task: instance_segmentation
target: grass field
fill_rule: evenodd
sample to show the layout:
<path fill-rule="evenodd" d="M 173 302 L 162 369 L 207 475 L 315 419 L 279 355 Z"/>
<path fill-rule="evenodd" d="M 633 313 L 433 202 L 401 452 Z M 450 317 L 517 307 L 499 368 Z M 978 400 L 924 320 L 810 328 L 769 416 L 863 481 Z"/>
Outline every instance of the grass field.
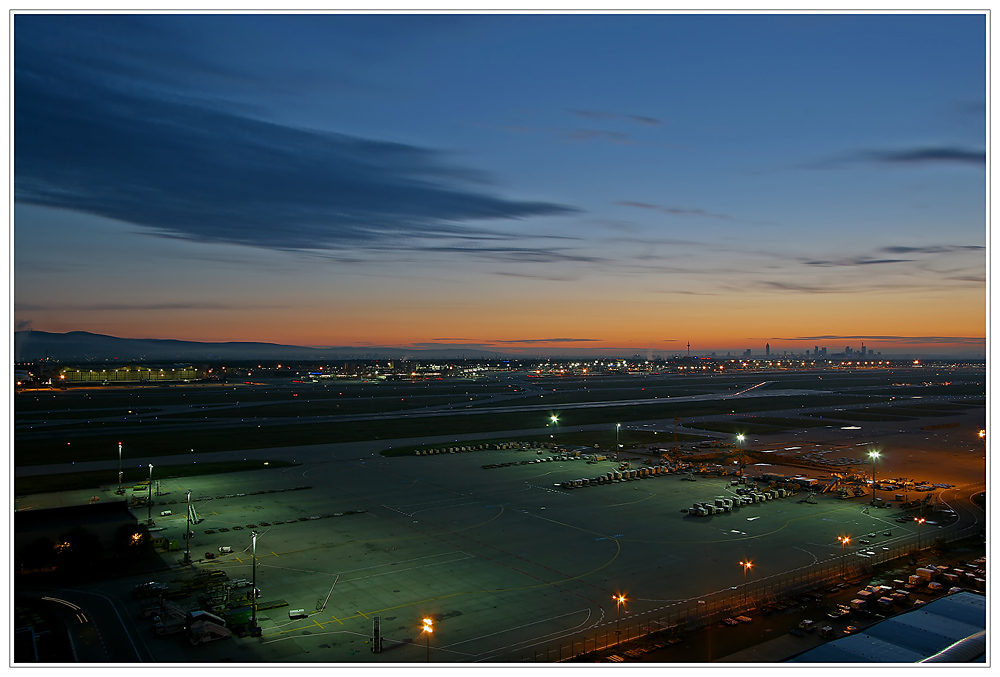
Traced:
<path fill-rule="evenodd" d="M 125 459 L 199 452 L 220 451 L 370 440 L 539 428 L 547 424 L 547 411 L 526 412 L 499 412 L 465 415 L 450 414 L 421 418 L 398 418 L 377 420 L 269 425 L 266 420 L 259 421 L 257 426 L 195 429 L 180 423 L 148 433 L 135 432 L 135 425 L 124 431 L 119 423 L 94 422 L 51 429 L 46 439 L 23 438 L 16 441 L 15 465 L 32 465 L 93 460 L 117 456 L 117 444 L 123 442 Z M 559 428 L 642 420 L 683 418 L 763 411 L 778 408 L 798 408 L 852 404 L 882 401 L 868 396 L 843 395 L 811 396 L 672 403 L 572 409 L 553 408 L 552 413 L 559 414 Z"/>

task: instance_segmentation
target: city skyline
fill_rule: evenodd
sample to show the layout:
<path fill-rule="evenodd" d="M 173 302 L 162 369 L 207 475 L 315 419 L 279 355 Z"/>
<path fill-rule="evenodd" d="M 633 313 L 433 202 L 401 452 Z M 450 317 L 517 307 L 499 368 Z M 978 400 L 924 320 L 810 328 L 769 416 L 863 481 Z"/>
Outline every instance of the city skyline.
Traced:
<path fill-rule="evenodd" d="M 293 345 L 465 349 L 516 355 L 673 354 L 760 350 L 769 342 L 773 353 L 864 345 L 873 353 L 984 356 L 986 351 L 986 20 L 983 12 L 946 14 L 268 15 L 14 15 L 14 328 L 207 342 L 242 341 Z"/>

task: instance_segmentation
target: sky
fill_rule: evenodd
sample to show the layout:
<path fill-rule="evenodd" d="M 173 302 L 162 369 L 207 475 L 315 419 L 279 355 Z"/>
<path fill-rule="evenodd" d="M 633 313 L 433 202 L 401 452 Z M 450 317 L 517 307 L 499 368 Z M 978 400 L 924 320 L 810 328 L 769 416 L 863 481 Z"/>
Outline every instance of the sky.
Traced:
<path fill-rule="evenodd" d="M 479 349 L 502 355 L 656 355 L 761 352 L 769 342 L 772 354 L 865 347 L 876 352 L 984 356 L 987 312 L 987 26 L 984 14 L 19 14 L 13 20 L 13 328 L 199 341 L 258 341 L 293 345 Z"/>

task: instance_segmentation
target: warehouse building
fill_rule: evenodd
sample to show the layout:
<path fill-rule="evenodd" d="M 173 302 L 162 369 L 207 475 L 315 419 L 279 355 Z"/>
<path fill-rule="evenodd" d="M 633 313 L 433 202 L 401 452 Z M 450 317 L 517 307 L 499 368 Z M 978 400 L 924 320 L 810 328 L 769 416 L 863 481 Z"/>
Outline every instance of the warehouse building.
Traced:
<path fill-rule="evenodd" d="M 64 383 L 102 383 L 187 381 L 201 379 L 206 375 L 204 369 L 189 365 L 180 365 L 162 366 L 142 364 L 129 364 L 109 368 L 96 365 L 86 366 L 65 366 L 58 370 L 57 378 L 52 380 Z"/>

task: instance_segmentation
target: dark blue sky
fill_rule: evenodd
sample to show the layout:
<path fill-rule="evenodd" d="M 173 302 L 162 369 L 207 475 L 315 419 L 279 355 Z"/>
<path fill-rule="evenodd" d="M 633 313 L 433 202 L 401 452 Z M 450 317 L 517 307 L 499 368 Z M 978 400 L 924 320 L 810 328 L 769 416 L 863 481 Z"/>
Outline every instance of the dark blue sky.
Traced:
<path fill-rule="evenodd" d="M 956 14 L 669 15 L 16 15 L 14 19 L 15 322 L 38 329 L 201 340 L 254 340 L 313 345 L 464 345 L 506 350 L 577 352 L 582 343 L 599 350 L 673 352 L 689 341 L 703 350 L 740 350 L 769 341 L 790 350 L 809 349 L 820 335 L 834 346 L 864 335 L 888 352 L 921 346 L 982 353 L 985 330 L 986 22 L 983 14 Z"/>

